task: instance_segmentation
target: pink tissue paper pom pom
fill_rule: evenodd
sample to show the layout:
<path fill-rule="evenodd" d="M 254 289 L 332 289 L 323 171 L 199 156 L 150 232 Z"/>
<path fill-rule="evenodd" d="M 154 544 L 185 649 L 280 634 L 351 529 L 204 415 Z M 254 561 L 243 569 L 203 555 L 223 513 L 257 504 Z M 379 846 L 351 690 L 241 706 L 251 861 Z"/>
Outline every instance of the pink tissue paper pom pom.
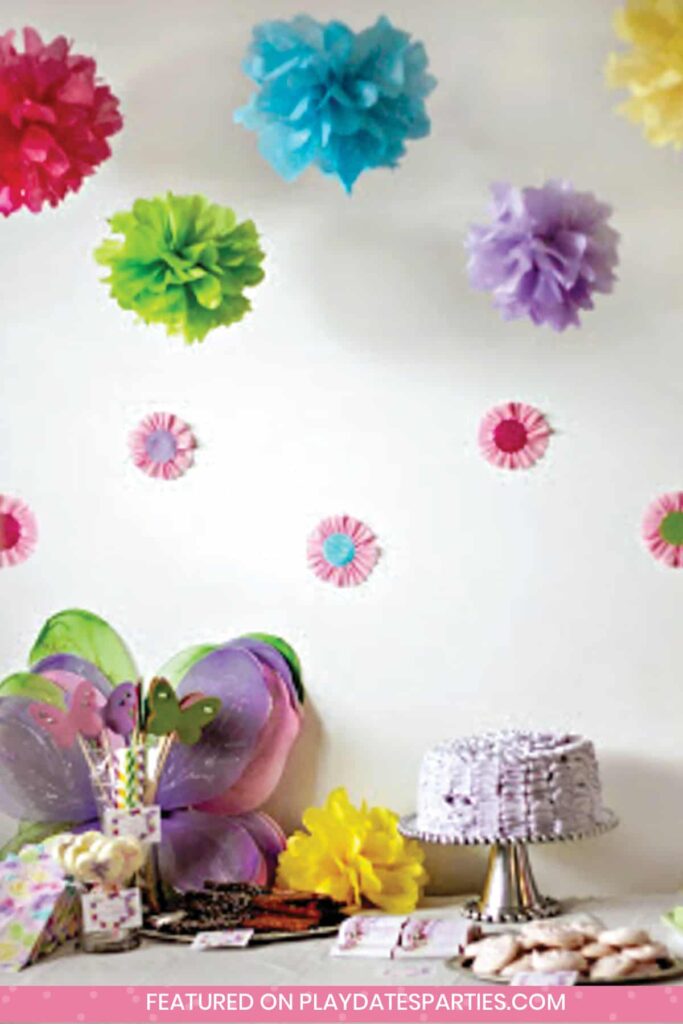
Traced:
<path fill-rule="evenodd" d="M 24 53 L 15 48 L 13 30 L 0 36 L 0 212 L 7 216 L 24 206 L 36 214 L 46 202 L 54 207 L 70 192 L 77 191 L 87 175 L 112 154 L 107 138 L 120 130 L 123 122 L 118 110 L 119 102 L 110 89 L 96 79 L 96 63 L 91 57 L 70 53 L 70 44 L 62 35 L 45 45 L 36 29 L 24 28 Z"/>

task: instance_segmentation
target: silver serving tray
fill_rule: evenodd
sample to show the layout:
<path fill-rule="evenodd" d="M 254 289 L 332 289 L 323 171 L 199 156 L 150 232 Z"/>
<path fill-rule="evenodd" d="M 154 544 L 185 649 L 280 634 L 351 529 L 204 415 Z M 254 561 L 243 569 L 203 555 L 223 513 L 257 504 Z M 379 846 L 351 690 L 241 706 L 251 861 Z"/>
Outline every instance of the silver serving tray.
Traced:
<path fill-rule="evenodd" d="M 248 948 L 254 945 L 285 941 L 310 939 L 328 937 L 336 935 L 341 925 L 321 925 L 302 932 L 270 931 L 266 932 L 254 932 L 247 947 L 240 948 Z M 144 937 L 159 941 L 184 944 L 192 944 L 195 935 L 175 935 L 149 927 L 140 930 L 140 934 Z M 207 932 L 212 929 L 203 929 Z"/>
<path fill-rule="evenodd" d="M 577 986 L 622 985 L 656 983 L 674 979 L 683 976 L 683 959 L 671 957 L 671 966 L 661 969 L 657 974 L 645 973 L 637 973 L 611 981 L 598 981 L 581 978 L 576 982 Z M 509 984 L 511 980 L 497 975 L 482 975 L 476 974 L 468 967 L 463 964 L 461 956 L 450 962 L 451 966 L 456 967 L 464 972 L 474 979 L 497 984 Z"/>

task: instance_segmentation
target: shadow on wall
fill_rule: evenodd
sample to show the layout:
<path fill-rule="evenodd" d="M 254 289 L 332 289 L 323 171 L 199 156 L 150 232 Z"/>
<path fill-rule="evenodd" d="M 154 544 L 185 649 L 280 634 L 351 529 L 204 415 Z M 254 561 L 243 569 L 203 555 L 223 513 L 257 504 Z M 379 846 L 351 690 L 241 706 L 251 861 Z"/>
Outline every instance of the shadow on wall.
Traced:
<path fill-rule="evenodd" d="M 588 840 L 531 847 L 532 864 L 541 892 L 562 898 L 599 896 L 625 892 L 644 893 L 653 891 L 652 878 L 658 878 L 657 890 L 675 892 L 683 883 L 683 812 L 679 812 L 682 777 L 680 767 L 668 761 L 606 755 L 601 761 L 606 804 L 617 813 L 621 823 L 613 832 Z M 467 894 L 480 891 L 485 872 L 486 850 L 462 847 L 427 847 L 427 865 L 432 880 L 427 892 L 435 894 Z M 566 880 L 571 877 L 575 880 L 572 889 L 568 889 Z"/>
<path fill-rule="evenodd" d="M 174 190 L 200 191 L 195 181 L 213 180 L 225 183 L 225 193 L 208 196 L 213 201 L 235 204 L 240 214 L 239 195 L 243 192 L 245 179 L 253 186 L 254 180 L 263 189 L 272 188 L 274 172 L 258 153 L 256 137 L 233 122 L 234 111 L 247 103 L 254 87 L 239 68 L 249 41 L 251 29 L 247 20 L 242 34 L 220 36 L 209 42 L 206 38 L 189 40 L 182 50 L 178 47 L 174 61 L 165 56 L 154 58 L 148 49 L 140 52 L 140 64 L 136 73 L 129 75 L 125 98 L 125 113 L 129 120 L 137 119 L 139 130 L 134 134 L 131 130 L 121 143 L 118 169 L 121 176 L 129 179 L 138 195 L 139 181 L 159 176 L 160 185 L 155 194 L 163 193 L 170 180 Z M 193 85 L 191 90 L 184 88 L 178 67 L 192 68 Z M 196 98 L 199 91 L 204 101 L 198 109 Z"/>
<path fill-rule="evenodd" d="M 398 222 L 394 207 L 389 204 L 381 216 L 362 207 L 332 221 L 321 218 L 306 230 L 307 245 L 302 245 L 301 281 L 316 280 L 309 301 L 318 303 L 321 319 L 351 347 L 360 346 L 364 355 L 371 349 L 374 355 L 400 363 L 413 360 L 418 350 L 422 361 L 439 364 L 452 359 L 454 337 L 476 350 L 480 347 L 482 317 L 491 317 L 485 301 L 470 290 L 465 270 L 466 260 L 462 233 L 457 227 L 426 231 L 406 217 Z M 375 281 L 374 287 L 356 295 L 353 281 Z M 396 312 L 400 296 L 400 317 L 394 316 L 387 331 L 387 310 Z M 313 253 L 315 264 L 307 263 Z"/>
<path fill-rule="evenodd" d="M 305 808 L 317 801 L 317 789 L 316 784 L 325 735 L 321 718 L 308 695 L 304 707 L 304 715 L 301 732 L 289 758 L 283 775 L 275 792 L 264 808 L 281 826 L 287 835 L 301 826 L 301 815 Z"/>

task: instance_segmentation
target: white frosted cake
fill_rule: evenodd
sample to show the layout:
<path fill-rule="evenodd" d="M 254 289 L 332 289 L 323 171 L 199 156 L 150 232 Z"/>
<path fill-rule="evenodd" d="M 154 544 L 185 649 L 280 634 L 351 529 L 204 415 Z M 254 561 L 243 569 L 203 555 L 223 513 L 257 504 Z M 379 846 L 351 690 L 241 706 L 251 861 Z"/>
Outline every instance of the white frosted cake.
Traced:
<path fill-rule="evenodd" d="M 480 837 L 525 837 L 535 835 L 560 835 L 588 830 L 604 820 L 599 773 L 593 743 L 577 735 L 540 732 L 504 731 L 443 742 L 429 750 L 423 758 L 419 779 L 417 817 L 417 828 L 437 836 L 473 839 Z"/>

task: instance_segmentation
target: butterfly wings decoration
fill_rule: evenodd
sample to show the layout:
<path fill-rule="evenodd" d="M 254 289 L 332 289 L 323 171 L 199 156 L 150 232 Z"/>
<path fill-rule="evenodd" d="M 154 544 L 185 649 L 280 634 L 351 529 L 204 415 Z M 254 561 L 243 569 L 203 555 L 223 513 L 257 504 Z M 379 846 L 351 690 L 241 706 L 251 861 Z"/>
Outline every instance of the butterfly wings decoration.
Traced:
<path fill-rule="evenodd" d="M 163 879 L 183 889 L 212 878 L 217 881 L 270 881 L 285 838 L 277 825 L 257 808 L 275 788 L 300 727 L 303 695 L 297 658 L 285 642 L 264 633 L 220 645 L 203 644 L 179 653 L 159 671 L 163 679 L 150 688 L 146 704 L 149 733 L 156 736 L 176 735 L 160 777 L 156 800 L 162 807 L 163 824 L 159 863 Z M 14 674 L 0 684 L 0 810 L 22 819 L 45 823 L 46 831 L 57 822 L 69 821 L 74 829 L 93 826 L 97 813 L 87 766 L 78 743 L 66 743 L 70 738 L 99 736 L 115 746 L 130 735 L 138 717 L 137 670 L 121 638 L 107 623 L 88 612 L 72 610 L 54 615 L 42 629 L 30 655 L 31 672 Z"/>
<path fill-rule="evenodd" d="M 5 696 L 0 684 L 0 810 L 12 817 L 26 821 L 46 823 L 45 834 L 50 834 L 49 822 L 79 822 L 96 818 L 97 812 L 88 767 L 78 746 L 60 748 L 28 711 L 32 701 L 29 696 Z"/>

